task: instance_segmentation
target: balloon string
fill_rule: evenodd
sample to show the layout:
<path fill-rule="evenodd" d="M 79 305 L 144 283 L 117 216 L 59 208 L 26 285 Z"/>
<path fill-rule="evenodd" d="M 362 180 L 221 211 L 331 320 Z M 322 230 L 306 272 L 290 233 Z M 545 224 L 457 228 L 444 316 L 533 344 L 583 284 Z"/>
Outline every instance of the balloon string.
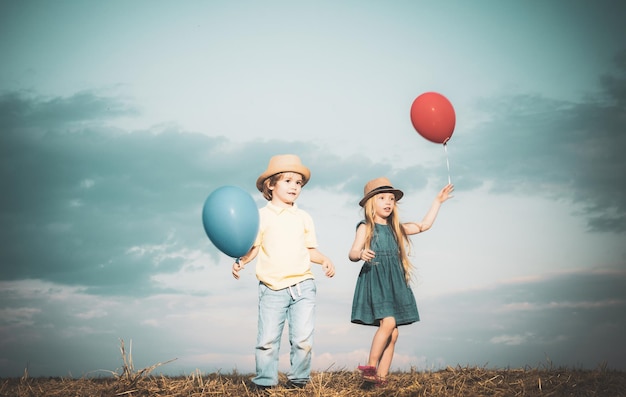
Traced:
<path fill-rule="evenodd" d="M 446 161 L 448 173 L 448 183 L 451 184 L 450 172 L 450 168 L 448 156 L 447 146 L 447 142 L 443 144 L 445 153 L 446 155 Z"/>

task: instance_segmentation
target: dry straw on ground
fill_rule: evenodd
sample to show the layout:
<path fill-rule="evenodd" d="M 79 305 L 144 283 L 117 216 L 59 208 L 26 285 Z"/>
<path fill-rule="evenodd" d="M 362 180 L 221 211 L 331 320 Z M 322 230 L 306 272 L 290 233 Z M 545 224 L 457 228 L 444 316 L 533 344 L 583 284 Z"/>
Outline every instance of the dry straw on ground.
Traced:
<path fill-rule="evenodd" d="M 24 397 L 45 396 L 51 397 L 136 396 L 208 397 L 221 396 L 285 396 L 296 397 L 323 396 L 344 397 L 367 396 L 534 396 L 602 396 L 613 397 L 626 396 L 626 373 L 603 369 L 591 371 L 573 370 L 561 370 L 515 369 L 499 370 L 465 367 L 459 367 L 433 372 L 411 372 L 393 373 L 387 386 L 383 388 L 368 388 L 363 385 L 356 371 L 314 372 L 311 381 L 305 388 L 292 390 L 286 387 L 286 379 L 281 374 L 281 386 L 265 391 L 254 390 L 249 380 L 251 375 L 214 373 L 205 375 L 197 372 L 185 377 L 171 377 L 144 375 L 130 380 L 116 377 L 71 379 L 63 378 L 16 378 L 0 380 L 0 396 Z"/>
<path fill-rule="evenodd" d="M 131 354 L 127 354 L 122 340 L 121 350 L 124 367 L 117 371 L 108 371 L 112 376 L 103 377 L 67 378 L 30 378 L 27 372 L 20 378 L 0 379 L 0 397 L 64 397 L 69 396 L 78 397 L 111 396 L 134 397 L 142 396 L 201 397 L 227 396 L 236 397 L 262 396 L 317 397 L 394 396 L 400 397 L 421 396 L 587 396 L 626 397 L 626 372 L 610 370 L 604 367 L 593 370 L 559 369 L 550 368 L 494 369 L 471 367 L 449 367 L 443 370 L 422 372 L 414 371 L 389 374 L 389 383 L 384 387 L 373 387 L 362 382 L 358 371 L 348 370 L 312 373 L 311 381 L 302 389 L 288 389 L 285 374 L 280 374 L 280 385 L 269 390 L 256 390 L 250 380 L 252 375 L 233 372 L 229 374 L 212 373 L 207 375 L 197 371 L 187 376 L 171 377 L 150 374 L 154 369 L 166 363 L 161 363 L 136 371 L 133 366 Z"/>

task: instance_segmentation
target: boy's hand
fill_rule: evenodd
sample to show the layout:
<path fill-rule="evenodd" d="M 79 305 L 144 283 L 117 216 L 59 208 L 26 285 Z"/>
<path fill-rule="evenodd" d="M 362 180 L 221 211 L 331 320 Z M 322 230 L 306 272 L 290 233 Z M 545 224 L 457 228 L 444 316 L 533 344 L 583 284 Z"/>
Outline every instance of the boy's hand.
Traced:
<path fill-rule="evenodd" d="M 238 261 L 237 261 L 233 263 L 232 270 L 232 274 L 234 278 L 238 280 L 240 278 L 239 273 L 240 270 L 243 270 L 244 266 Z"/>
<path fill-rule="evenodd" d="M 333 263 L 329 260 L 324 260 L 321 264 L 322 268 L 324 272 L 327 277 L 332 278 L 335 274 L 335 269 Z"/>

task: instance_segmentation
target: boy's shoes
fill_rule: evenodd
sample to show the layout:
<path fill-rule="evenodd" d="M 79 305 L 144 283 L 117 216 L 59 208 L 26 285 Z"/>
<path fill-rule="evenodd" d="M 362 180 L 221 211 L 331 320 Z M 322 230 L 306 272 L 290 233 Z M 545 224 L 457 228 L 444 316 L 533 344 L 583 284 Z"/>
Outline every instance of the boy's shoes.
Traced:
<path fill-rule="evenodd" d="M 285 386 L 286 389 L 301 389 L 305 387 L 306 387 L 306 382 L 296 382 L 288 381 Z"/>
<path fill-rule="evenodd" d="M 260 385 L 253 382 L 250 382 L 250 387 L 251 389 L 256 391 L 259 392 L 269 393 L 269 391 L 275 386 L 272 386 Z"/>

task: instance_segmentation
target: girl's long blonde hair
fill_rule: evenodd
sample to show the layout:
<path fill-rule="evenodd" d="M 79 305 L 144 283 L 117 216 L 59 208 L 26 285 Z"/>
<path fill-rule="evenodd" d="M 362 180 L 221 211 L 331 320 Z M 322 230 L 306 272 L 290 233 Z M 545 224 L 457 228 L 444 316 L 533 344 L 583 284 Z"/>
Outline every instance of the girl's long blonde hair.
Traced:
<path fill-rule="evenodd" d="M 405 275 L 405 279 L 408 284 L 411 278 L 411 274 L 413 269 L 413 265 L 408 258 L 411 248 L 411 242 L 406 233 L 399 219 L 397 202 L 394 201 L 394 206 L 393 210 L 387 219 L 387 222 L 390 227 L 398 248 L 398 255 L 403 267 Z M 374 199 L 377 195 L 374 195 L 367 200 L 363 207 L 364 209 L 366 231 L 365 248 L 370 249 L 375 227 L 375 208 Z"/>

